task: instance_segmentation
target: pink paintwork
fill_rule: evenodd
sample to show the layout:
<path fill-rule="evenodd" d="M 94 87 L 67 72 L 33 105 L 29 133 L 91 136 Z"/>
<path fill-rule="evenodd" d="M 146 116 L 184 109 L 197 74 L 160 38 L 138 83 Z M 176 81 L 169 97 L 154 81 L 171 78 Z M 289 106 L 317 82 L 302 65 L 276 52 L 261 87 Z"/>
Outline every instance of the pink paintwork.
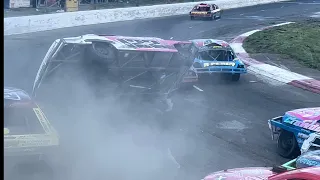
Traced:
<path fill-rule="evenodd" d="M 174 49 L 164 48 L 138 48 L 135 50 L 140 51 L 159 51 L 159 49 L 161 49 L 162 52 L 178 52 L 178 50 Z"/>
<path fill-rule="evenodd" d="M 314 180 L 319 180 L 320 178 L 320 167 L 311 167 L 298 169 L 285 172 L 279 174 L 272 171 L 271 168 L 263 167 L 250 167 L 248 168 L 243 168 L 231 169 L 223 171 L 219 171 L 211 174 L 205 177 L 203 180 L 280 180 L 293 179 Z"/>
<path fill-rule="evenodd" d="M 249 167 L 247 168 L 242 168 L 230 169 L 213 173 L 205 177 L 204 180 L 247 180 L 262 179 L 260 180 L 267 179 L 271 176 L 275 174 L 271 170 L 271 168 L 263 167 Z"/>
<path fill-rule="evenodd" d="M 320 120 L 320 107 L 315 107 L 313 108 L 306 108 L 293 110 L 286 112 L 287 115 L 296 117 L 297 118 L 303 121 L 309 120 L 312 121 L 316 121 Z"/>
<path fill-rule="evenodd" d="M 126 45 L 118 41 L 119 40 L 121 39 L 140 40 L 155 41 L 165 47 L 167 48 L 158 48 L 152 47 L 148 48 L 135 48 L 135 50 L 140 51 L 149 51 L 174 52 L 178 52 L 178 51 L 174 46 L 174 44 L 179 44 L 177 43 L 186 44 L 190 43 L 192 42 L 184 41 L 165 40 L 159 38 L 153 37 L 139 37 L 121 36 L 103 36 L 106 38 L 111 41 L 115 42 L 114 46 L 118 47 L 118 46 L 122 48 L 120 49 L 128 49 L 132 50 L 134 48 L 130 47 L 126 47 Z"/>

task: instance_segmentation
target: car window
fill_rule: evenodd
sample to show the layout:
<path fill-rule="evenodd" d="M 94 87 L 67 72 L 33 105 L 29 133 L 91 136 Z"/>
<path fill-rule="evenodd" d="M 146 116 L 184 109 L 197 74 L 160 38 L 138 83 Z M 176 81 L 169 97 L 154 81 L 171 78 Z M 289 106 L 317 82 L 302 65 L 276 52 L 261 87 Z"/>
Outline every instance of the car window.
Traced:
<path fill-rule="evenodd" d="M 6 128 L 9 130 L 9 134 L 6 135 L 15 135 L 34 134 L 40 134 L 44 133 L 44 131 L 33 109 L 34 108 L 26 107 L 5 107 L 4 110 L 4 128 Z"/>
<path fill-rule="evenodd" d="M 206 51 L 200 52 L 200 59 L 204 60 L 213 61 L 228 61 L 233 60 L 235 56 L 233 54 L 231 51 L 221 50 L 210 50 Z"/>
<path fill-rule="evenodd" d="M 214 5 L 212 5 L 212 9 L 215 10 L 216 8 L 216 6 Z"/>
<path fill-rule="evenodd" d="M 210 7 L 208 6 L 199 6 L 195 9 L 198 11 L 210 11 Z"/>

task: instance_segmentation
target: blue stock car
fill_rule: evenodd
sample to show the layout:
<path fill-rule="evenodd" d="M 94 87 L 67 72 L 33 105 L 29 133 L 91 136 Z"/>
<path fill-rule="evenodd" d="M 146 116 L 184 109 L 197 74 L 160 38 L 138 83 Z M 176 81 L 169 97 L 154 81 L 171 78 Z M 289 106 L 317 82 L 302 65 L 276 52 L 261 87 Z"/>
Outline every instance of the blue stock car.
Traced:
<path fill-rule="evenodd" d="M 202 74 L 223 73 L 227 75 L 231 75 L 231 81 L 238 81 L 241 74 L 247 73 L 246 67 L 242 61 L 236 57 L 236 55 L 233 50 L 228 43 L 222 40 L 208 39 L 194 39 L 196 40 L 191 40 L 192 44 L 191 49 L 192 52 L 195 56 L 195 58 L 193 66 L 197 74 L 201 76 Z"/>
<path fill-rule="evenodd" d="M 272 139 L 277 138 L 277 151 L 280 156 L 287 158 L 295 158 L 300 154 L 300 150 L 305 140 L 309 138 L 311 133 L 320 133 L 320 107 L 309 108 L 297 109 L 286 112 L 283 116 L 276 117 L 268 120 L 268 124 L 272 134 Z M 314 143 L 320 146 L 320 139 L 317 139 Z"/>

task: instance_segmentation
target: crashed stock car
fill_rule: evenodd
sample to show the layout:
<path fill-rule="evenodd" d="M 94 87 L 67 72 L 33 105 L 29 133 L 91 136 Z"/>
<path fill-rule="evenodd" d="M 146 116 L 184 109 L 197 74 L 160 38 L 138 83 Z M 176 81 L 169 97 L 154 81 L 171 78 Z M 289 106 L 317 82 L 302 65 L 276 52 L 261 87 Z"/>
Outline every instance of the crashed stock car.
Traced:
<path fill-rule="evenodd" d="M 175 90 L 177 90 L 183 82 L 188 83 L 193 82 L 197 80 L 197 74 L 190 69 L 194 58 L 190 52 L 189 48 L 192 43 L 186 42 L 165 40 L 154 37 L 137 37 L 115 36 L 87 34 L 82 36 L 58 39 L 54 42 L 48 51 L 38 71 L 34 84 L 33 95 L 42 94 L 47 91 L 51 93 L 44 96 L 50 96 L 55 92 L 45 86 L 50 84 L 50 77 L 56 77 L 62 81 L 67 81 L 65 76 L 72 76 L 71 73 L 77 70 L 78 74 L 72 77 L 84 79 L 92 89 L 102 96 L 133 97 L 149 97 L 163 102 L 168 105 L 167 101 Z M 63 89 L 70 89 L 65 93 L 70 93 L 71 86 L 73 82 L 72 78 L 64 85 Z M 60 87 L 62 82 L 59 81 Z M 42 86 L 45 90 L 41 90 Z"/>
<path fill-rule="evenodd" d="M 26 92 L 20 89 L 9 87 L 5 87 L 4 90 L 4 167 L 5 179 L 16 179 L 15 176 L 22 175 L 25 179 L 27 175 L 36 174 L 42 174 L 44 179 L 50 179 L 52 168 L 57 165 L 55 160 L 54 153 L 59 144 L 59 140 L 58 135 L 40 108 L 30 97 Z"/>
<path fill-rule="evenodd" d="M 222 40 L 210 39 L 195 39 L 190 41 L 192 42 L 191 51 L 195 57 L 193 67 L 198 75 L 200 76 L 199 78 L 204 75 L 209 75 L 215 73 L 220 73 L 226 76 L 230 76 L 232 81 L 239 81 L 241 73 L 242 74 L 248 73 L 244 64 L 236 55 L 233 50 L 228 43 Z"/>
<path fill-rule="evenodd" d="M 212 20 L 216 19 L 221 18 L 222 10 L 215 4 L 210 4 L 202 3 L 195 6 L 194 7 L 189 13 L 190 19 L 192 20 L 196 18 L 203 18 L 207 19 Z"/>
<path fill-rule="evenodd" d="M 304 141 L 308 138 L 311 133 L 320 133 L 320 107 L 315 107 L 313 108 L 307 108 L 292 110 L 287 112 L 282 116 L 276 117 L 268 120 L 268 124 L 271 131 L 272 139 L 277 138 L 277 152 L 283 157 L 288 158 L 297 157 L 300 153 L 300 149 Z M 314 143 L 320 144 L 319 139 Z"/>

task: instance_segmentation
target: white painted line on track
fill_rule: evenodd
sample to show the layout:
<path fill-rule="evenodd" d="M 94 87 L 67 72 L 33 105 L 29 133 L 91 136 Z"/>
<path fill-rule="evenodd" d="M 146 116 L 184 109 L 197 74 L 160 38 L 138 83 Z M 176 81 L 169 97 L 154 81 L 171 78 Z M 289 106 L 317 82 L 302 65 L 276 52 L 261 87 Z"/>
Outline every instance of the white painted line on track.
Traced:
<path fill-rule="evenodd" d="M 193 86 L 194 88 L 201 92 L 202 92 L 204 91 L 200 88 L 194 85 Z"/>
<path fill-rule="evenodd" d="M 170 148 L 166 149 L 168 150 L 168 155 L 171 160 L 177 165 L 177 169 L 178 168 L 182 167 L 180 165 L 174 157 L 171 152 Z"/>

